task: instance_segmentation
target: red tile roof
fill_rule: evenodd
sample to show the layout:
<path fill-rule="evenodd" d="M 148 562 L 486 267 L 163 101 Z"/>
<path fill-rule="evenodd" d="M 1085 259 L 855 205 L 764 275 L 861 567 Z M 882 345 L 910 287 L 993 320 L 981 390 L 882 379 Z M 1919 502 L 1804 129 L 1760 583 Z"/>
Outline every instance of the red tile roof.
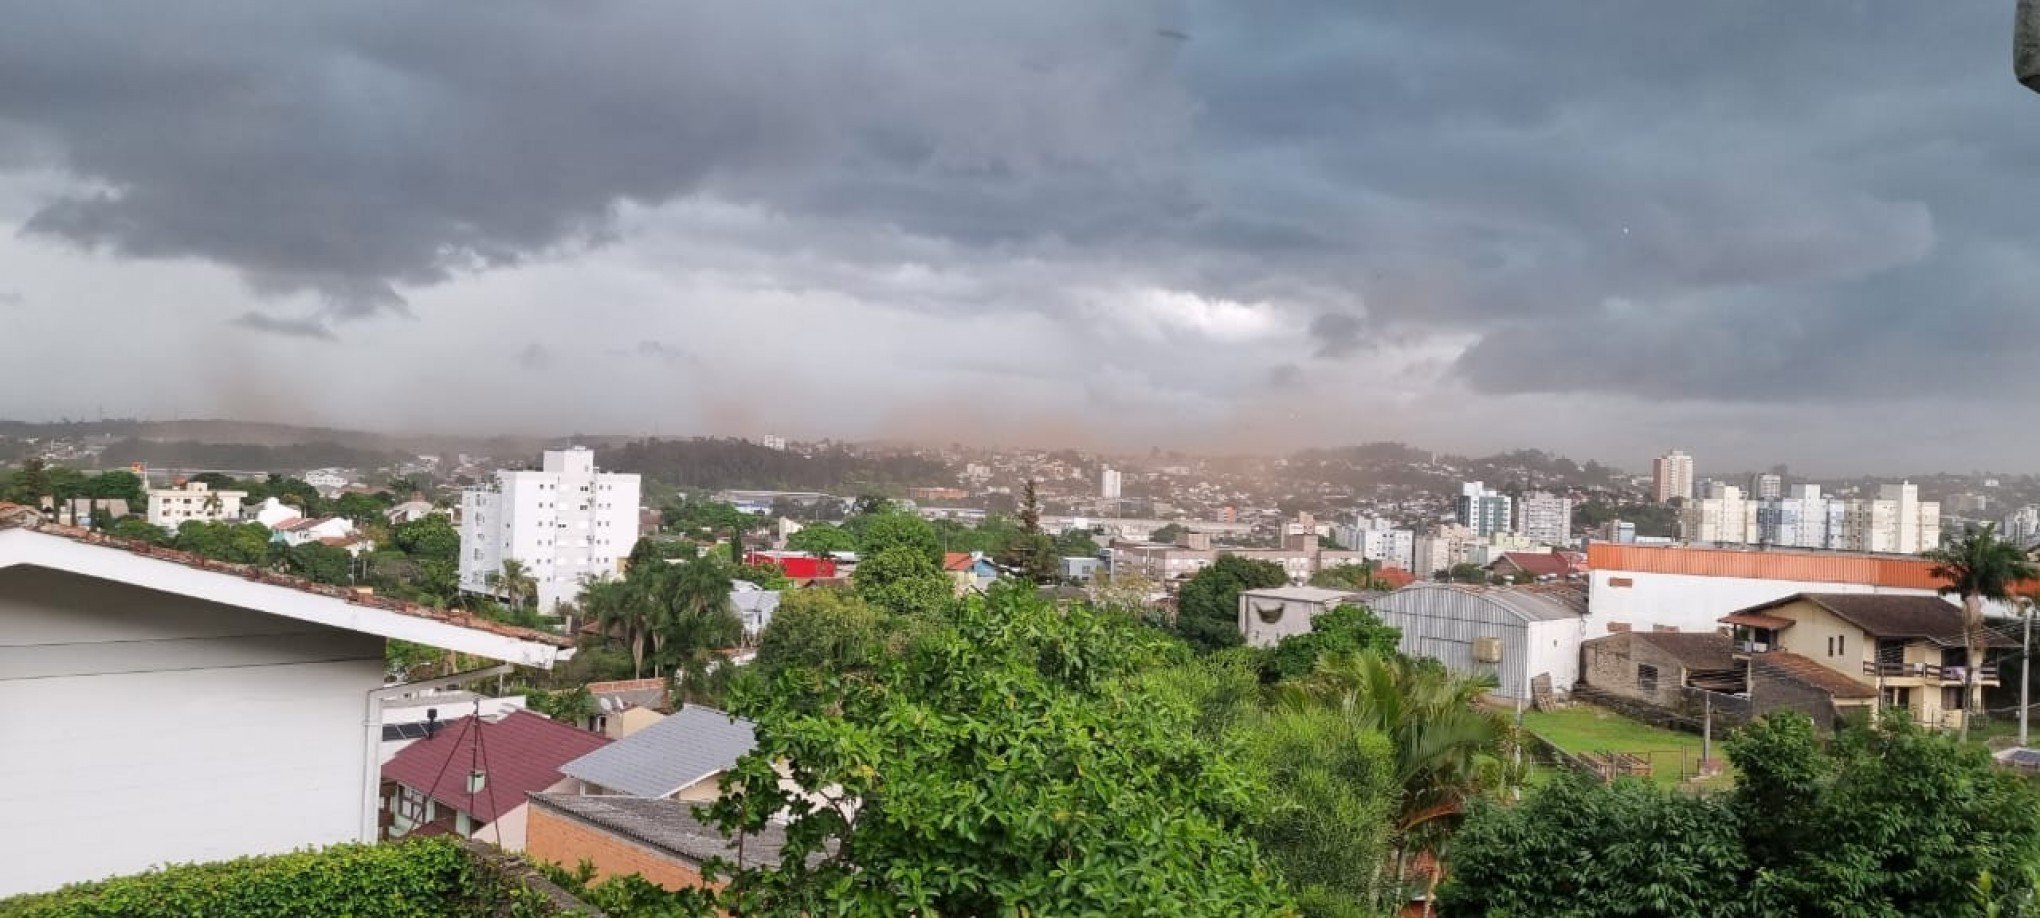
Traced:
<path fill-rule="evenodd" d="M 0 530 L 25 529 L 77 542 L 114 549 L 190 567 L 349 602 L 353 604 L 512 638 L 570 648 L 575 643 L 566 636 L 505 624 L 465 612 L 441 609 L 325 584 L 257 566 L 218 561 L 142 541 L 114 537 L 103 532 L 46 521 L 38 510 L 18 504 L 0 502 Z"/>
<path fill-rule="evenodd" d="M 1496 564 L 1506 561 L 1520 570 L 1535 576 L 1547 576 L 1563 578 L 1574 572 L 1575 566 L 1572 560 L 1556 552 L 1539 553 L 1535 552 L 1505 552 Z"/>
<path fill-rule="evenodd" d="M 560 766 L 611 742 L 608 738 L 526 711 L 515 711 L 494 723 L 468 716 L 446 722 L 431 739 L 413 741 L 382 767 L 382 777 L 423 792 L 438 803 L 466 812 L 483 825 L 524 802 L 528 793 L 541 792 L 563 780 Z M 471 798 L 466 789 L 470 769 L 476 767 L 486 772 L 485 789 Z"/>
<path fill-rule="evenodd" d="M 1375 571 L 1375 579 L 1386 583 L 1391 590 L 1400 589 L 1413 583 L 1418 579 L 1412 572 L 1396 567 L 1382 567 Z"/>
<path fill-rule="evenodd" d="M 943 571 L 954 572 L 967 571 L 972 567 L 973 559 L 969 553 L 957 552 L 946 552 L 943 557 L 942 566 Z"/>
<path fill-rule="evenodd" d="M 1920 557 L 1805 550 L 1707 548 L 1691 546 L 1657 546 L 1596 542 L 1589 544 L 1589 563 L 1594 571 L 1678 574 L 1823 583 L 1850 583 L 1888 587 L 1937 590 L 1948 582 L 1933 573 L 1934 564 Z"/>
<path fill-rule="evenodd" d="M 1876 697 L 1875 689 L 1805 656 L 1783 651 L 1774 651 L 1751 655 L 1751 666 L 1758 671 L 1822 691 L 1838 699 L 1867 699 Z"/>

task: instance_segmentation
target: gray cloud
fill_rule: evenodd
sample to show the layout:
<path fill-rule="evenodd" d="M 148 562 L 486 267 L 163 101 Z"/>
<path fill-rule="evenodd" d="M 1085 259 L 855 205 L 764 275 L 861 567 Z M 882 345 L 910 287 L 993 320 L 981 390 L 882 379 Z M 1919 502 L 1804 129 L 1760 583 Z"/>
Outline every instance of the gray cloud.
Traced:
<path fill-rule="evenodd" d="M 554 354 L 550 349 L 537 342 L 531 342 L 515 354 L 513 358 L 515 364 L 521 369 L 529 371 L 539 371 L 548 369 L 554 364 Z"/>
<path fill-rule="evenodd" d="M 285 318 L 261 312 L 246 312 L 232 320 L 231 324 L 242 328 L 280 336 L 329 341 L 337 340 L 337 336 L 324 320 L 317 318 Z"/>
<path fill-rule="evenodd" d="M 537 0 L 509 0 L 480 17 L 454 6 L 376 2 L 327 7 L 127 4 L 92 18 L 0 1 L 0 175 L 56 173 L 64 183 L 22 215 L 23 233 L 139 261 L 190 259 L 227 267 L 254 293 L 248 328 L 325 338 L 334 323 L 425 307 L 434 293 L 548 264 L 572 275 L 621 248 L 675 288 L 642 295 L 698 317 L 732 290 L 772 309 L 817 302 L 843 318 L 835 346 L 914 366 L 910 391 L 1028 392 L 1113 427 L 1137 411 L 1187 425 L 1230 419 L 1275 385 L 1305 387 L 1399 349 L 1420 354 L 1453 396 L 1555 393 L 1739 407 L 1807 402 L 1868 417 L 1889 400 L 1978 396 L 1968 374 L 1931 369 L 1985 363 L 2004 377 L 1984 398 L 2040 392 L 2040 371 L 2016 351 L 2036 329 L 2040 103 L 2006 76 L 2006 16 L 1989 4 L 1810 6 L 1742 1 L 1633 10 L 1591 0 L 1515 5 L 1151 2 L 817 7 L 774 0 L 732 6 L 621 0 L 568 14 Z M 673 365 L 718 360 L 744 342 L 703 342 L 681 321 L 613 353 L 528 346 L 513 363 L 589 371 L 611 355 Z M 1027 348 L 989 373 L 982 351 Z M 1120 321 L 1159 302 L 1185 315 Z M 1340 361 L 1302 374 L 1298 356 Z M 483 362 L 520 345 L 495 339 Z"/>

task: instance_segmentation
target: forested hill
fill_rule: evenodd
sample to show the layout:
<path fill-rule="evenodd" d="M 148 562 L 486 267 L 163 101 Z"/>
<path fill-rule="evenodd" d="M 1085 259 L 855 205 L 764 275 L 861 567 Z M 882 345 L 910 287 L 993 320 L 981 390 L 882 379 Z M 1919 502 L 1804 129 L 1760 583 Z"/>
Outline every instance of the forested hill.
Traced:
<path fill-rule="evenodd" d="M 943 485 L 955 482 L 955 471 L 936 459 L 907 453 L 858 450 L 843 446 L 808 446 L 801 451 L 772 449 L 749 441 L 730 438 L 696 438 L 688 439 L 647 439 L 600 451 L 599 462 L 606 470 L 638 473 L 676 487 L 715 490 L 729 488 L 826 491 L 846 495 L 869 492 L 889 494 L 915 485 Z"/>
<path fill-rule="evenodd" d="M 185 440 L 165 441 L 126 439 L 109 445 L 100 459 L 101 466 L 116 468 L 138 461 L 154 467 L 293 472 L 311 468 L 377 468 L 404 457 L 397 453 L 356 448 L 328 441 L 272 445 L 245 443 L 211 443 Z"/>

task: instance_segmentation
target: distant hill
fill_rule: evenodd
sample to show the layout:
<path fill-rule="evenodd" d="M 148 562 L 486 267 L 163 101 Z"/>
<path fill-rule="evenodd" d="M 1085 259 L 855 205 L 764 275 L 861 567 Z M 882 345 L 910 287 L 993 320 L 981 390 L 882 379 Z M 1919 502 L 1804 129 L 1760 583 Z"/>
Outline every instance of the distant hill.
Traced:
<path fill-rule="evenodd" d="M 727 489 L 817 490 L 846 495 L 869 493 L 896 495 L 909 486 L 946 484 L 955 481 L 955 471 L 939 461 L 912 453 L 857 449 L 839 445 L 818 447 L 805 452 L 772 449 L 746 440 L 730 438 L 695 438 L 687 439 L 646 439 L 599 451 L 599 462 L 607 470 L 638 473 L 676 487 L 709 490 Z"/>

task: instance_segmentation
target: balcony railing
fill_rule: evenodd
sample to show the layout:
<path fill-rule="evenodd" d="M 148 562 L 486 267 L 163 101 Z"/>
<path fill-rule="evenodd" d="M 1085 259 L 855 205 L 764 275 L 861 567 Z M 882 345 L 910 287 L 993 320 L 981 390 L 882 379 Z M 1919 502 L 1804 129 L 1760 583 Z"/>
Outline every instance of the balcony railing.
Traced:
<path fill-rule="evenodd" d="M 1867 676 L 1889 678 L 1917 678 L 1934 681 L 1955 682 L 1966 682 L 1968 677 L 1965 666 L 1947 666 L 1919 663 L 1899 663 L 1864 661 L 1863 674 Z M 1993 665 L 1986 665 L 1979 668 L 1976 675 L 1979 682 L 1990 682 L 1998 679 L 1998 668 Z"/>
<path fill-rule="evenodd" d="M 1771 645 L 1767 642 L 1748 640 L 1741 640 L 1736 643 L 1737 652 L 1746 654 L 1763 653 L 1771 651 Z"/>

